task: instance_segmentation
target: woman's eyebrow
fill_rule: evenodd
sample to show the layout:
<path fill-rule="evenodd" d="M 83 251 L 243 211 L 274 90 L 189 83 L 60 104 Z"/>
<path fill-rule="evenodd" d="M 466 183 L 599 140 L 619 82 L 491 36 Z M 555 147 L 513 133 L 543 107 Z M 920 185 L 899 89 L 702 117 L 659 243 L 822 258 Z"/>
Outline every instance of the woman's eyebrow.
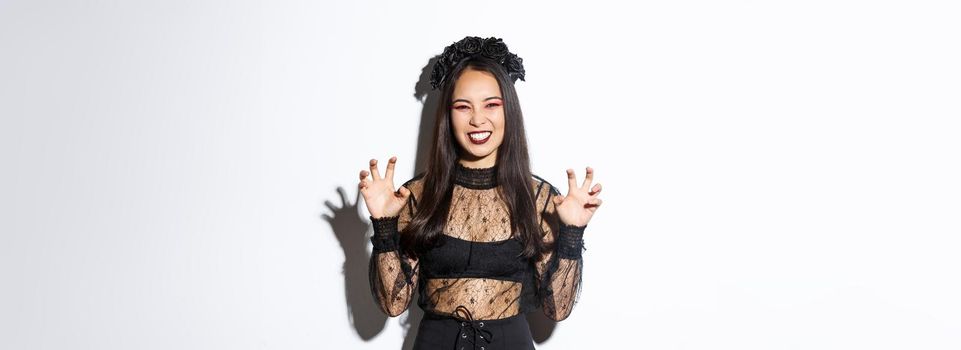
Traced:
<path fill-rule="evenodd" d="M 503 99 L 499 96 L 491 96 L 486 98 L 483 100 L 485 101 L 493 99 Z M 472 103 L 469 100 L 465 99 L 457 99 L 452 102 L 453 103 L 455 103 L 460 101 L 468 103 Z"/>

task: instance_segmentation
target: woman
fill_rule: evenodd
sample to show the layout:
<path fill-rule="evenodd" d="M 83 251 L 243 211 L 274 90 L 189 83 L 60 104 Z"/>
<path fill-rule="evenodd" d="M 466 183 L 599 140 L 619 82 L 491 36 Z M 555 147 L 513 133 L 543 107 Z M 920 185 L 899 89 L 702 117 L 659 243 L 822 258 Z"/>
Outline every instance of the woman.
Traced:
<path fill-rule="evenodd" d="M 582 234 L 599 204 L 600 183 L 592 186 L 593 170 L 588 166 L 583 184 L 577 185 L 573 169 L 567 169 L 569 192 L 563 196 L 554 186 L 531 172 L 521 110 L 513 83 L 524 76 L 522 61 L 497 38 L 468 37 L 447 47 L 433 68 L 432 86 L 441 88 L 433 145 L 426 170 L 411 178 L 395 191 L 393 177 L 397 157 L 390 157 L 384 176 L 380 176 L 376 159 L 369 160 L 369 171 L 361 170 L 359 187 L 368 209 L 374 228 L 370 273 L 371 292 L 388 315 L 397 316 L 407 309 L 416 285 L 419 292 L 418 305 L 425 311 L 413 349 L 534 349 L 525 313 L 540 307 L 549 318 L 559 321 L 568 317 L 579 293 L 582 268 Z"/>

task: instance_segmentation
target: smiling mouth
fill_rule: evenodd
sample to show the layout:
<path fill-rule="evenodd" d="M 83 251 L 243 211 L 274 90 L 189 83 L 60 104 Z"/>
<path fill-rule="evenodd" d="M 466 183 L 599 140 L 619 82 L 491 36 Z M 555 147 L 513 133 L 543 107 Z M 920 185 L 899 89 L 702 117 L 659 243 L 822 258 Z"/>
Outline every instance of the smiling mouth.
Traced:
<path fill-rule="evenodd" d="M 483 144 L 487 142 L 492 134 L 492 132 L 488 131 L 483 131 L 481 132 L 474 132 L 468 133 L 469 138 L 472 143 L 477 144 Z"/>

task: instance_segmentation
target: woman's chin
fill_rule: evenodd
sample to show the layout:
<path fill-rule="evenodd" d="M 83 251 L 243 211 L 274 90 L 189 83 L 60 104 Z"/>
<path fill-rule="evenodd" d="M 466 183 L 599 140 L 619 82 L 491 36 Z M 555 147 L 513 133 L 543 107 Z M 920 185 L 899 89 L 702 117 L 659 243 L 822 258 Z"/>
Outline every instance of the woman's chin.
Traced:
<path fill-rule="evenodd" d="M 476 161 L 484 159 L 488 157 L 492 156 L 493 152 L 491 151 L 483 152 L 473 151 L 469 151 L 468 153 L 468 157 L 465 158 L 472 161 Z"/>

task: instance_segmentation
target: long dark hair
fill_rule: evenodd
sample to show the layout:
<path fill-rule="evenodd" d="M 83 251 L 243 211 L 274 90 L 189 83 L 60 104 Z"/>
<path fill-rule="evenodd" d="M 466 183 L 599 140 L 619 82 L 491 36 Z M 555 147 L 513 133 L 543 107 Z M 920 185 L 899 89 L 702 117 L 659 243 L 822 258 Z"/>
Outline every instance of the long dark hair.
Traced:
<path fill-rule="evenodd" d="M 541 228 L 537 221 L 529 155 L 521 108 L 512 80 L 505 69 L 498 63 L 479 55 L 463 60 L 454 66 L 442 87 L 436 115 L 434 140 L 423 176 L 423 190 L 416 202 L 417 210 L 401 236 L 401 248 L 405 254 L 416 256 L 428 248 L 437 245 L 437 236 L 441 235 L 449 213 L 454 183 L 453 175 L 461 150 L 451 127 L 450 114 L 455 83 L 466 68 L 490 72 L 495 77 L 499 85 L 505 114 L 504 139 L 497 151 L 496 162 L 496 174 L 499 187 L 498 195 L 506 204 L 511 222 L 510 226 L 515 236 L 523 245 L 522 255 L 530 259 L 545 250 L 541 237 Z"/>

